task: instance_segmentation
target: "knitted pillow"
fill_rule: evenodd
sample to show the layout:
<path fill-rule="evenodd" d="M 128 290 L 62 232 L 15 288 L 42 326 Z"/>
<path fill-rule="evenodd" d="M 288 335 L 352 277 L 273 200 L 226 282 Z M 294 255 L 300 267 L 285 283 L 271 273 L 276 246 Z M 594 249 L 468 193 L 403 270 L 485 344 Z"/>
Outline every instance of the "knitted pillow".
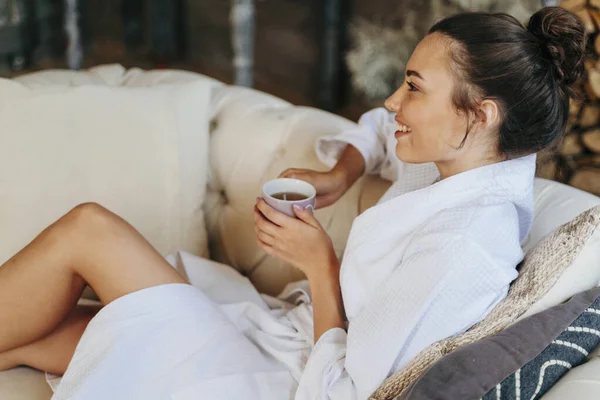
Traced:
<path fill-rule="evenodd" d="M 578 255 L 591 246 L 591 250 L 599 253 L 594 259 L 600 259 L 600 247 L 595 244 L 596 238 L 600 233 L 600 205 L 581 213 L 578 217 L 556 229 L 528 252 L 519 269 L 519 276 L 512 284 L 507 297 L 500 302 L 484 319 L 463 333 L 440 341 L 431 345 L 418 354 L 410 363 L 390 377 L 372 394 L 371 398 L 376 400 L 393 399 L 405 392 L 408 387 L 423 375 L 424 371 L 434 363 L 456 350 L 502 331 L 512 324 L 555 285 L 565 270 L 576 266 L 584 268 L 600 268 L 600 263 L 588 263 L 584 266 L 577 266 Z M 592 282 L 589 287 L 597 286 L 598 282 Z M 479 394 L 478 399 L 486 393 L 488 389 Z M 500 383 L 508 374 L 493 384 Z M 516 371 L 518 366 L 509 372 Z M 450 370 L 456 366 L 448 366 Z"/>
<path fill-rule="evenodd" d="M 571 368 L 585 362 L 589 353 L 600 344 L 600 287 L 576 295 L 567 302 L 525 319 L 497 334 L 458 349 L 433 365 L 399 397 L 399 400 L 418 400 L 433 399 L 444 400 L 467 399 L 500 400 L 531 399 L 539 398 L 563 375 Z"/>
<path fill-rule="evenodd" d="M 538 398 L 546 393 L 567 371 L 585 362 L 588 356 L 598 345 L 600 341 L 600 297 L 597 297 L 593 304 L 581 313 L 577 319 L 572 323 L 555 339 L 551 341 L 539 355 L 520 368 L 483 396 L 483 400 L 510 400 L 523 398 L 532 399 Z M 528 325 L 523 322 L 523 326 L 531 325 L 531 321 L 549 317 L 553 312 L 543 312 L 531 318 Z M 538 340 L 546 335 L 541 335 L 538 331 L 529 329 L 529 332 L 522 332 Z M 597 288 L 592 291 L 594 295 L 600 295 Z M 548 321 L 552 324 L 557 321 Z M 549 332 L 542 330 L 544 334 Z M 532 351 L 533 346 L 528 350 Z"/>

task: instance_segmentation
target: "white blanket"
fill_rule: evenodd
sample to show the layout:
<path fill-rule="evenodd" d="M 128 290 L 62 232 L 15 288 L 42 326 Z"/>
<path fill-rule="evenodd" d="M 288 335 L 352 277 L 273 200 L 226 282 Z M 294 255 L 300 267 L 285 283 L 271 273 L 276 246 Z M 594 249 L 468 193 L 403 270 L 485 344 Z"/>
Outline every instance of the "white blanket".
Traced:
<path fill-rule="evenodd" d="M 185 253 L 179 252 L 168 257 L 169 261 L 197 287 L 181 284 L 170 284 L 142 290 L 117 299 L 103 308 L 90 323 L 78 346 L 74 357 L 62 380 L 53 379 L 52 383 L 57 386 L 53 399 L 169 399 L 178 400 L 195 399 L 288 399 L 292 397 L 311 345 L 279 310 L 272 311 L 248 280 L 230 267 Z M 266 300 L 275 305 L 287 304 L 291 308 L 291 303 L 265 296 Z"/>

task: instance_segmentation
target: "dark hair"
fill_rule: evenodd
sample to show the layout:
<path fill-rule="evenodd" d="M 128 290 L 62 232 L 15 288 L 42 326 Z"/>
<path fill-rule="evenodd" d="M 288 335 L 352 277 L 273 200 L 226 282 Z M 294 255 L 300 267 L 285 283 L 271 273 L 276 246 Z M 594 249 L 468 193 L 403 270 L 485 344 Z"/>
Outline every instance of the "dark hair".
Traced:
<path fill-rule="evenodd" d="M 452 68 L 459 84 L 454 86 L 453 103 L 459 111 L 470 113 L 479 101 L 488 98 L 497 101 L 503 119 L 499 130 L 498 151 L 507 157 L 512 157 L 536 152 L 548 146 L 561 137 L 567 123 L 570 98 L 575 96 L 573 85 L 584 72 L 586 38 L 584 26 L 576 15 L 560 7 L 547 7 L 541 9 L 530 18 L 527 28 L 512 16 L 502 13 L 467 12 L 448 17 L 433 26 L 428 33 L 438 32 L 451 39 L 449 49 L 453 63 Z"/>

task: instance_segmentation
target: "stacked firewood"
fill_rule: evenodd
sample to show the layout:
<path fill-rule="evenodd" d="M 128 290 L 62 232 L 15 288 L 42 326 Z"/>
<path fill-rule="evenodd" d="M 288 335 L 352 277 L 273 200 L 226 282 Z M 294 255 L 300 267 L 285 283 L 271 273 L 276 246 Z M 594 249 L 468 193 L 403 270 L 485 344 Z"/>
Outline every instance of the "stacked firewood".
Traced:
<path fill-rule="evenodd" d="M 557 180 L 587 191 L 600 195 L 600 52 L 600 0 L 562 0 L 560 6 L 577 14 L 583 21 L 589 36 L 590 54 L 585 63 L 586 75 L 578 85 L 577 89 L 582 99 L 572 100 L 566 135 L 558 148 L 546 154 L 540 156 L 538 175 L 544 177 Z"/>

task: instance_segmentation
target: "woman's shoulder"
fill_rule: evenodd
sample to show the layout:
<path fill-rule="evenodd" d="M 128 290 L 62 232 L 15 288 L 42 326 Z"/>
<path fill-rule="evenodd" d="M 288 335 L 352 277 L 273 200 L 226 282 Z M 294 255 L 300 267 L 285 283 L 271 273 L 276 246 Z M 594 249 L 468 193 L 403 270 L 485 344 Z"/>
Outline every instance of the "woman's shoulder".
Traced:
<path fill-rule="evenodd" d="M 458 265 L 467 269 L 477 263 L 478 270 L 484 268 L 484 264 L 489 266 L 490 270 L 507 272 L 506 278 L 514 279 L 514 266 L 522 260 L 523 254 L 519 238 L 519 219 L 515 205 L 509 202 L 492 204 L 475 204 L 468 207 L 461 207 L 444 209 L 431 218 L 423 227 L 416 232 L 411 241 L 412 251 L 440 253 L 441 260 L 449 264 Z"/>
<path fill-rule="evenodd" d="M 433 215 L 419 231 L 420 235 L 443 233 L 461 238 L 465 241 L 471 241 L 487 248 L 497 246 L 499 241 L 508 244 L 519 246 L 519 217 L 516 206 L 511 201 L 492 203 L 476 202 L 458 207 L 446 208 Z"/>

